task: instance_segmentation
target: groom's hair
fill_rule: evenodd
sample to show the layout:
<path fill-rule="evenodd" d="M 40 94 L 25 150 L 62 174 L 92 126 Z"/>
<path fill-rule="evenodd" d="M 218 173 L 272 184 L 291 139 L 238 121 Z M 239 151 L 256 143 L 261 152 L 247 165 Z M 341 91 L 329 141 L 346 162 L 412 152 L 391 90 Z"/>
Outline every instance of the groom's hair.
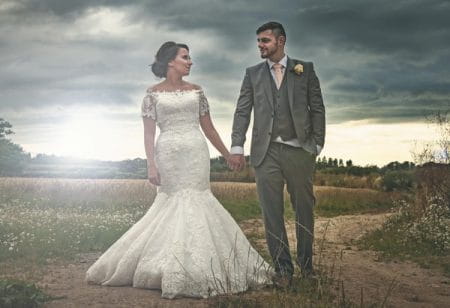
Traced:
<path fill-rule="evenodd" d="M 275 36 L 276 37 L 283 36 L 287 39 L 286 34 L 284 28 L 281 23 L 276 22 L 272 21 L 264 24 L 257 29 L 256 32 L 257 35 L 262 32 L 268 30 L 272 30 Z"/>

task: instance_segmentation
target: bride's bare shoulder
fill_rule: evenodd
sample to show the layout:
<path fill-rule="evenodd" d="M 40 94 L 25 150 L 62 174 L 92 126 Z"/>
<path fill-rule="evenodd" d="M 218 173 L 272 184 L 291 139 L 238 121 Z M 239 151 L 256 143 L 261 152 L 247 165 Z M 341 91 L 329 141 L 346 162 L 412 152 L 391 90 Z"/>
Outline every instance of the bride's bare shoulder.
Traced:
<path fill-rule="evenodd" d="M 157 84 L 150 85 L 147 89 L 147 92 L 151 93 L 152 92 L 165 91 L 164 87 L 161 82 Z"/>
<path fill-rule="evenodd" d="M 148 87 L 147 90 L 148 93 L 157 92 L 164 92 L 183 91 L 202 90 L 202 89 L 199 85 L 187 82 L 183 82 L 185 83 L 181 87 L 176 88 L 168 85 L 163 82 L 157 84 L 155 84 Z"/>
<path fill-rule="evenodd" d="M 196 84 L 186 82 L 186 90 L 202 90 L 201 86 L 200 86 Z"/>

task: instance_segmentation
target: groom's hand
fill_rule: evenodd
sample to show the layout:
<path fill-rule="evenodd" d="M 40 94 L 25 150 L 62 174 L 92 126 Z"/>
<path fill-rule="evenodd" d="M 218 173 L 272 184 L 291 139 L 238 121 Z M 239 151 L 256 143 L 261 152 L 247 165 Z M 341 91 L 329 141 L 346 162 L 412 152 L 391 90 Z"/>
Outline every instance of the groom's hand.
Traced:
<path fill-rule="evenodd" d="M 232 154 L 229 159 L 228 162 L 228 167 L 234 171 L 240 171 L 244 169 L 245 167 L 246 162 L 245 161 L 244 155 L 240 154 Z"/>

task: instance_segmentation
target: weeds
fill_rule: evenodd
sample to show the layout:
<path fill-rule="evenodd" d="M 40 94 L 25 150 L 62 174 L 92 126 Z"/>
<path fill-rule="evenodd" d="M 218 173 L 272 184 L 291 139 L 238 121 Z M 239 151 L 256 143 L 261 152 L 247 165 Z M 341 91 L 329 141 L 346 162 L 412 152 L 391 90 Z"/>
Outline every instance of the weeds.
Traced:
<path fill-rule="evenodd" d="M 7 308 L 13 308 L 22 307 L 31 308 L 38 307 L 42 304 L 46 302 L 57 298 L 48 295 L 38 288 L 35 284 L 13 279 L 2 279 L 0 282 L 0 307 Z"/>
<path fill-rule="evenodd" d="M 425 267 L 441 268 L 447 276 L 450 276 L 450 212 L 449 207 L 438 200 L 430 201 L 430 204 L 422 214 L 418 215 L 412 205 L 411 201 L 400 201 L 396 213 L 389 218 L 381 228 L 362 237 L 358 242 L 359 246 L 365 249 L 374 249 L 382 252 L 383 257 L 389 259 L 393 258 L 408 259 L 415 261 Z"/>
<path fill-rule="evenodd" d="M 56 258 L 70 260 L 79 253 L 105 250 L 145 213 L 151 205 L 155 196 L 155 190 L 144 180 L 81 180 L 2 178 L 0 182 L 0 261 L 26 262 L 37 263 Z M 327 265 L 323 260 L 324 248 L 324 239 L 315 242 L 317 256 L 315 265 L 317 277 L 311 280 L 302 278 L 299 274 L 294 277 L 292 287 L 286 290 L 267 288 L 260 291 L 222 297 L 212 299 L 221 307 L 287 307 L 330 307 L 350 305 L 343 285 L 336 276 L 336 264 Z M 392 195 L 368 190 L 319 187 L 314 189 L 317 197 L 316 212 L 330 216 L 348 213 L 370 211 L 385 207 Z M 260 210 L 257 199 L 255 184 L 229 183 L 212 183 L 212 192 L 239 223 L 247 223 L 250 219 L 261 218 Z M 265 258 L 269 259 L 261 231 L 256 230 L 249 239 Z M 288 219 L 294 217 L 293 210 L 286 200 L 286 215 Z"/>

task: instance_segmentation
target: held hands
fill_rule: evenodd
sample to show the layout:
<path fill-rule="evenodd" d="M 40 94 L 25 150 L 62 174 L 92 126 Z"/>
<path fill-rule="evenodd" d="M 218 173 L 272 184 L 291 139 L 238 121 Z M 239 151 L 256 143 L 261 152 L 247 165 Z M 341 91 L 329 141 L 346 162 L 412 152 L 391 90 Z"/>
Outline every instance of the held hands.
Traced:
<path fill-rule="evenodd" d="M 229 168 L 232 169 L 234 171 L 242 171 L 245 167 L 246 163 L 245 160 L 244 155 L 240 154 L 231 154 L 226 158 Z"/>
<path fill-rule="evenodd" d="M 148 167 L 148 179 L 151 184 L 158 186 L 160 185 L 160 176 L 158 171 L 156 167 L 157 166 L 152 166 Z"/>

